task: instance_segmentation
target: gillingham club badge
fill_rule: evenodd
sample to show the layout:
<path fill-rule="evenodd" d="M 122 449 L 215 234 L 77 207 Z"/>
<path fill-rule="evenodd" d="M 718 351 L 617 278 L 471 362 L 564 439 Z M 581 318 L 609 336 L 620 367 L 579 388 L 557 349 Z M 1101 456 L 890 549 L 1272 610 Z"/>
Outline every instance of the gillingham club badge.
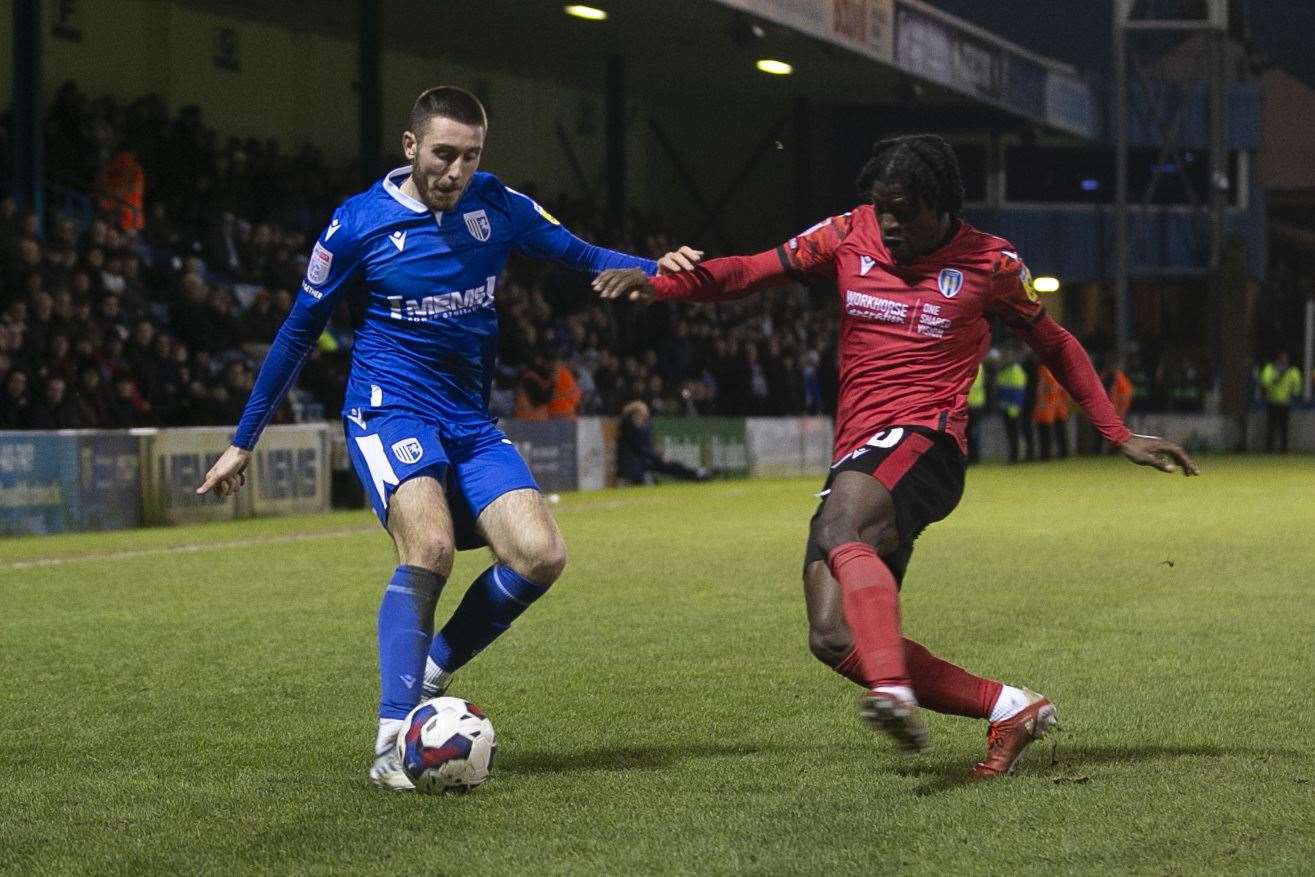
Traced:
<path fill-rule="evenodd" d="M 482 242 L 488 241 L 491 235 L 491 225 L 485 211 L 483 209 L 465 213 L 463 217 L 468 230 L 473 237 Z"/>

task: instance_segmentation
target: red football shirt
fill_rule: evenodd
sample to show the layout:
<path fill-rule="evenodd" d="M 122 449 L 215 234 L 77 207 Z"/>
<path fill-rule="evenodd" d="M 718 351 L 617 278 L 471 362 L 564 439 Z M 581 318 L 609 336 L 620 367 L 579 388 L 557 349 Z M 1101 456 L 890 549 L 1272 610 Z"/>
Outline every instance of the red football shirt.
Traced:
<path fill-rule="evenodd" d="M 892 426 L 923 426 L 948 433 L 966 451 L 967 394 L 990 343 L 989 317 L 998 316 L 1037 351 L 1109 441 L 1120 443 L 1131 434 L 1116 416 L 1080 344 L 1047 316 L 1032 288 L 1028 271 L 1009 241 L 982 232 L 963 222 L 948 243 L 913 263 L 897 265 L 884 245 L 873 206 L 863 205 L 849 213 L 827 219 L 765 254 L 707 261 L 693 271 L 653 278 L 656 297 L 664 299 L 724 300 L 793 276 L 827 277 L 836 281 L 842 313 L 839 355 L 839 394 L 832 459 L 838 460 L 868 442 L 877 432 Z"/>

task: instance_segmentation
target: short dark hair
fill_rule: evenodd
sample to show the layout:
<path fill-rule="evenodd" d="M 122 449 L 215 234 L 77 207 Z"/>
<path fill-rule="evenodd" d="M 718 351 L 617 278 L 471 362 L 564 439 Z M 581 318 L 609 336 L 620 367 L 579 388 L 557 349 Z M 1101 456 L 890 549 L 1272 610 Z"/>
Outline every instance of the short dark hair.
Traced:
<path fill-rule="evenodd" d="M 435 117 L 448 118 L 466 125 L 479 126 L 487 129 L 487 114 L 480 100 L 469 92 L 454 86 L 438 86 L 427 89 L 418 96 L 409 113 L 408 128 L 412 133 L 419 135 L 430 120 Z"/>
<path fill-rule="evenodd" d="M 936 134 L 920 134 L 883 139 L 874 144 L 872 155 L 859 174 L 857 184 L 861 196 L 868 198 L 875 182 L 898 184 L 909 194 L 935 210 L 957 217 L 962 211 L 964 190 L 957 156 L 948 142 Z"/>

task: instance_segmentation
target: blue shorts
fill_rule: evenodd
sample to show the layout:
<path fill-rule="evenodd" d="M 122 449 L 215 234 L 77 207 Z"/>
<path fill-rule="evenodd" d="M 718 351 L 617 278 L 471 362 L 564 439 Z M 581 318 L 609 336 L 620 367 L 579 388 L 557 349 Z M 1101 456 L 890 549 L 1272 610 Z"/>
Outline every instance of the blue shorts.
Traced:
<path fill-rule="evenodd" d="M 492 423 L 468 428 L 458 433 L 421 420 L 412 413 L 353 409 L 353 416 L 343 417 L 348 453 L 378 519 L 387 527 L 388 504 L 392 494 L 401 483 L 418 475 L 433 477 L 444 486 L 455 529 L 456 547 L 463 550 L 485 545 L 474 524 L 481 512 L 498 497 L 516 489 L 539 489 L 528 467 L 510 439 Z"/>

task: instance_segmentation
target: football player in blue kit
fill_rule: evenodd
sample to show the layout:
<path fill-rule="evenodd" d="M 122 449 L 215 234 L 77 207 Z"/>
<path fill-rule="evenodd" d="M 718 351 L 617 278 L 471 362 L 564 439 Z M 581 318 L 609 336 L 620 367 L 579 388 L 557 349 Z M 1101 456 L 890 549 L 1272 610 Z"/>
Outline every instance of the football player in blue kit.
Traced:
<path fill-rule="evenodd" d="M 364 309 L 357 322 L 343 413 L 349 455 L 377 516 L 394 540 L 399 562 L 384 592 L 378 614 L 379 722 L 369 781 L 386 789 L 411 789 L 393 746 L 404 717 L 422 698 L 442 694 L 453 673 L 489 644 L 559 577 L 567 560 L 562 537 L 526 464 L 487 410 L 498 336 L 494 288 L 510 250 L 595 274 L 607 268 L 637 267 L 649 274 L 690 269 L 702 254 L 685 246 L 654 261 L 590 245 L 571 234 L 533 200 L 478 170 L 488 119 L 477 97 L 445 85 L 418 96 L 401 143 L 409 163 L 341 204 L 313 248 L 299 296 L 266 357 L 230 446 L 210 470 L 196 492 L 229 495 L 239 490 L 256 441 L 295 379 L 341 295 L 357 296 Z M 488 545 L 497 561 L 477 578 L 441 631 L 433 632 L 436 601 L 452 567 L 454 551 Z"/>

